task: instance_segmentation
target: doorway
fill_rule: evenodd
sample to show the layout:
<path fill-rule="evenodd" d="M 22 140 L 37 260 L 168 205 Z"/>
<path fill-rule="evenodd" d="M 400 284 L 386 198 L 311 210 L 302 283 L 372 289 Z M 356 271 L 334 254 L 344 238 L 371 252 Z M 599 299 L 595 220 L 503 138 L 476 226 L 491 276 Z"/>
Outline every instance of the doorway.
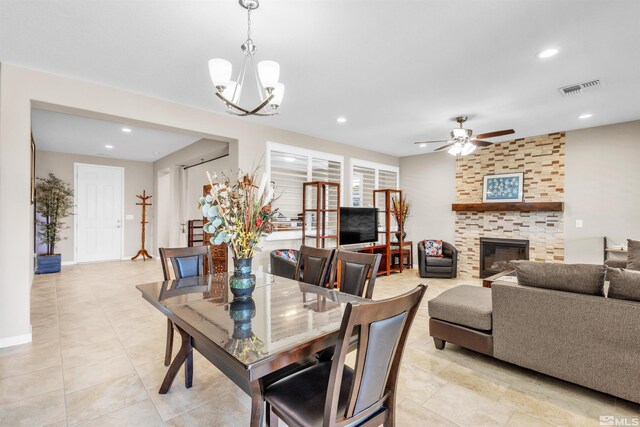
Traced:
<path fill-rule="evenodd" d="M 123 247 L 123 218 L 124 168 L 108 166 L 75 163 L 76 212 L 75 219 L 75 262 L 90 262 L 122 259 Z"/>

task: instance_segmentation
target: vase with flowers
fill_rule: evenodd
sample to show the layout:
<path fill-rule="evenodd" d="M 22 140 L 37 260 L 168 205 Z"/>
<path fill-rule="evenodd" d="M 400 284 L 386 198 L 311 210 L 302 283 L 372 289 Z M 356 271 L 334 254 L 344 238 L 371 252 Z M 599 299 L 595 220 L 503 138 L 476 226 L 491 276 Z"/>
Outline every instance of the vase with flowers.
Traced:
<path fill-rule="evenodd" d="M 393 197 L 391 205 L 391 212 L 396 221 L 397 224 L 400 231 L 395 232 L 396 237 L 399 243 L 401 240 L 401 234 L 402 236 L 402 240 L 406 237 L 406 233 L 404 228 L 407 219 L 410 214 L 411 208 L 411 203 L 407 201 L 406 196 L 400 197 Z"/>
<path fill-rule="evenodd" d="M 239 170 L 236 177 L 230 177 L 224 174 L 208 174 L 211 187 L 210 193 L 200 198 L 199 204 L 205 217 L 209 220 L 204 227 L 204 231 L 211 235 L 210 242 L 216 245 L 228 243 L 232 251 L 234 262 L 234 275 L 230 278 L 229 285 L 233 294 L 237 298 L 249 298 L 255 287 L 255 275 L 251 274 L 251 264 L 255 252 L 260 250 L 258 245 L 263 236 L 271 233 L 273 229 L 272 219 L 278 210 L 271 207 L 274 200 L 274 189 L 263 174 L 261 182 L 257 183 L 256 174 L 256 168 L 250 173 L 245 173 Z"/>

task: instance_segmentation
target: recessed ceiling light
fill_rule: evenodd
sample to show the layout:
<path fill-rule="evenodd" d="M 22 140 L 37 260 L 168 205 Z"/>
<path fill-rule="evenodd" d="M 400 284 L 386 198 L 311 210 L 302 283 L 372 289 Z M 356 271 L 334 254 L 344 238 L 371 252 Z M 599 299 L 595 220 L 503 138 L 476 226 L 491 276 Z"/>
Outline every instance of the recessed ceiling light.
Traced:
<path fill-rule="evenodd" d="M 345 117 L 338 117 L 337 120 L 338 123 L 343 124 L 347 122 L 345 121 L 347 121 Z"/>
<path fill-rule="evenodd" d="M 586 113 L 581 115 L 577 118 L 582 119 L 587 119 L 592 117 L 592 114 L 588 113 Z"/>
<path fill-rule="evenodd" d="M 133 131 L 129 128 L 125 128 L 127 127 L 120 129 L 123 131 L 121 132 L 130 133 Z"/>
<path fill-rule="evenodd" d="M 426 143 L 422 143 L 420 144 L 417 145 L 421 148 L 423 148 L 427 147 L 427 144 Z"/>
<path fill-rule="evenodd" d="M 104 147 L 107 149 L 112 149 L 114 148 L 113 145 L 105 145 Z"/>
<path fill-rule="evenodd" d="M 552 57 L 558 53 L 558 49 L 552 48 L 548 49 L 546 49 L 537 53 L 536 56 L 541 59 Z"/>

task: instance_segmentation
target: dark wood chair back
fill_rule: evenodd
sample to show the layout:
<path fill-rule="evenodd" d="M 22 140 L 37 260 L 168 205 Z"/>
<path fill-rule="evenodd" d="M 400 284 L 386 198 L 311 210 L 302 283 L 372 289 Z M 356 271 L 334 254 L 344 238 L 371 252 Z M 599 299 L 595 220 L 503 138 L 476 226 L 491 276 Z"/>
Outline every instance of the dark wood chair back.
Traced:
<path fill-rule="evenodd" d="M 323 249 L 302 245 L 300 248 L 294 278 L 295 280 L 310 284 L 321 286 L 327 286 L 331 267 L 333 260 L 335 249 Z"/>
<path fill-rule="evenodd" d="M 394 416 L 396 393 L 401 360 L 409 331 L 427 287 L 421 284 L 414 290 L 394 298 L 368 304 L 348 304 L 344 314 L 332 364 L 324 411 L 324 426 L 362 425 L 379 426 Z M 342 384 L 343 373 L 352 335 L 359 326 L 359 339 L 356 350 L 356 359 L 351 384 Z M 338 406 L 342 387 L 350 387 L 345 412 L 338 414 Z"/>
<path fill-rule="evenodd" d="M 171 276 L 169 268 L 169 262 L 170 260 L 175 279 L 205 275 L 205 258 L 209 266 L 213 265 L 209 246 L 194 246 L 196 247 L 172 248 L 159 248 L 164 277 L 164 280 L 170 280 Z"/>
<path fill-rule="evenodd" d="M 376 278 L 381 259 L 381 254 L 370 254 L 338 250 L 335 255 L 330 277 L 329 282 L 331 287 L 337 284 L 341 292 L 347 293 L 370 299 L 372 298 Z"/>

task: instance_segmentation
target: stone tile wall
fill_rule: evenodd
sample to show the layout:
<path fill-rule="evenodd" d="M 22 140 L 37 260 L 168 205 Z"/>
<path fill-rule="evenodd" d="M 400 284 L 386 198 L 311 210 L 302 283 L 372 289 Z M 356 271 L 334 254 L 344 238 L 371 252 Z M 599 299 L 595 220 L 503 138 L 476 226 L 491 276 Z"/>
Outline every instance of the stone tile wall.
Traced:
<path fill-rule="evenodd" d="M 483 176 L 504 173 L 524 172 L 523 194 L 525 202 L 564 201 L 565 133 L 552 134 L 498 143 L 478 150 L 472 155 L 458 158 L 456 164 L 456 203 L 482 203 Z M 479 277 L 479 237 L 526 239 L 530 240 L 530 260 L 553 262 L 562 262 L 564 258 L 563 212 L 457 212 L 456 217 L 456 246 L 459 251 L 458 272 L 462 277 Z"/>

